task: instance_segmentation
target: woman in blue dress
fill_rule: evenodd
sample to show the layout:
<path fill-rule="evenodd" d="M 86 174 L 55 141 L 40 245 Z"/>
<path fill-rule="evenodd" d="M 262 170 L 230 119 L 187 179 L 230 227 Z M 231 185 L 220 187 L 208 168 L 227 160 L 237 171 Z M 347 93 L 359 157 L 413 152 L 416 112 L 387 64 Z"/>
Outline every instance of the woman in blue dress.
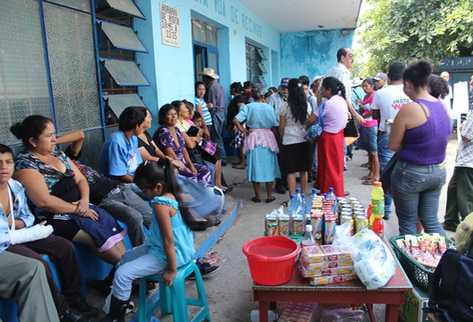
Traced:
<path fill-rule="evenodd" d="M 278 126 L 278 119 L 274 108 L 270 105 L 264 102 L 264 96 L 258 91 L 254 91 L 253 96 L 254 102 L 242 107 L 233 122 L 240 132 L 245 134 L 244 152 L 247 160 L 247 178 L 253 185 L 255 195 L 252 199 L 253 202 L 261 202 L 260 195 L 260 184 L 265 182 L 267 195 L 266 203 L 276 200 L 272 195 L 272 190 L 275 179 L 280 177 L 280 172 L 277 159 L 278 147 L 274 134 L 272 130 Z M 246 122 L 247 130 L 242 126 L 242 122 Z"/>

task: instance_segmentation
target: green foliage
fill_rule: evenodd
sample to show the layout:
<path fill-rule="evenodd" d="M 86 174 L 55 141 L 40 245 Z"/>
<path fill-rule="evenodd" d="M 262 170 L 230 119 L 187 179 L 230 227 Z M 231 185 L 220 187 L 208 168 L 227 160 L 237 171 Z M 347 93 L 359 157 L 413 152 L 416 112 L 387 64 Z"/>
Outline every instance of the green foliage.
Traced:
<path fill-rule="evenodd" d="M 357 66 L 358 73 L 366 75 L 374 75 L 377 71 L 386 70 L 389 63 L 397 60 L 406 62 L 416 58 L 423 58 L 431 60 L 434 64 L 438 63 L 442 58 L 458 56 L 473 56 L 473 0 L 366 0 L 369 8 L 361 18 L 360 30 L 363 55 L 367 56 L 365 60 L 361 62 L 362 66 Z M 355 57 L 361 53 L 355 51 Z"/>

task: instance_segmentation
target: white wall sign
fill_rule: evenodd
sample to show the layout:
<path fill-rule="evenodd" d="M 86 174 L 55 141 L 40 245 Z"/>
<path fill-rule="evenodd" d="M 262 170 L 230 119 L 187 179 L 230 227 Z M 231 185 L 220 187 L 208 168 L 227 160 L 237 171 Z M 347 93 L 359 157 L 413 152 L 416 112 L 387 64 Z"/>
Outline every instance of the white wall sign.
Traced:
<path fill-rule="evenodd" d="M 179 15 L 177 9 L 169 6 L 161 2 L 160 10 L 161 22 L 161 36 L 163 44 L 176 47 L 180 47 L 180 26 Z"/>

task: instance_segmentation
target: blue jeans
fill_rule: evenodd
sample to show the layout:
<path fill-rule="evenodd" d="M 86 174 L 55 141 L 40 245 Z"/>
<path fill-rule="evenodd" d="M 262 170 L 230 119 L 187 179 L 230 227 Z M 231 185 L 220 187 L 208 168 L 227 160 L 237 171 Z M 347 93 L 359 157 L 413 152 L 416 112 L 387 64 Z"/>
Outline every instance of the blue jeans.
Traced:
<path fill-rule="evenodd" d="M 210 132 L 212 140 L 217 144 L 217 150 L 223 161 L 226 155 L 224 147 L 223 133 L 224 127 L 225 117 L 225 113 L 224 109 L 220 108 L 212 108 L 210 112 L 212 117 L 212 121 L 213 125 L 211 127 Z"/>
<path fill-rule="evenodd" d="M 400 234 L 416 234 L 416 223 L 419 217 L 424 229 L 428 233 L 439 233 L 444 234 L 444 231 L 438 220 L 437 214 L 441 189 L 446 180 L 446 169 L 444 164 L 424 166 L 416 165 L 402 161 L 398 161 L 393 171 L 392 190 L 392 194 L 396 208 L 396 213 L 398 217 Z"/>
<path fill-rule="evenodd" d="M 389 149 L 389 136 L 387 133 L 379 131 L 377 136 L 378 150 L 378 155 L 380 166 L 380 173 L 382 174 L 383 170 L 394 154 L 394 152 Z M 392 198 L 390 194 L 385 194 L 385 217 L 389 217 L 392 211 Z"/>

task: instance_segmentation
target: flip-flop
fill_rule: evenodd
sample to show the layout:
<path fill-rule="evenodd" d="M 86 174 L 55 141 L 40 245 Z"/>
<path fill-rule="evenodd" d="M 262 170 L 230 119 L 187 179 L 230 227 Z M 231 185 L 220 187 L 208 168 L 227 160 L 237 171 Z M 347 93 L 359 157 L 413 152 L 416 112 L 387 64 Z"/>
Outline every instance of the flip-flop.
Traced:
<path fill-rule="evenodd" d="M 359 179 L 364 180 L 371 180 L 371 177 L 368 175 L 366 175 L 361 178 Z"/>
<path fill-rule="evenodd" d="M 246 168 L 245 165 L 238 164 L 236 165 L 232 165 L 232 168 L 237 169 L 245 169 Z"/>
<path fill-rule="evenodd" d="M 261 201 L 261 199 L 254 197 L 250 199 L 252 200 L 251 201 L 255 202 L 256 203 L 260 203 Z"/>
<path fill-rule="evenodd" d="M 265 200 L 266 203 L 270 203 L 274 201 L 276 198 L 274 197 L 272 197 Z"/>

